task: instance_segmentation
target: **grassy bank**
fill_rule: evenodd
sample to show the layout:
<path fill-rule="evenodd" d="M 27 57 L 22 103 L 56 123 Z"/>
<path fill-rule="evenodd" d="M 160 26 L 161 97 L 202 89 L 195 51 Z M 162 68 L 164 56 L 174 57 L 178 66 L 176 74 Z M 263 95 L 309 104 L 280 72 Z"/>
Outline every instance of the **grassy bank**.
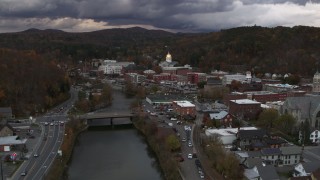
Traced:
<path fill-rule="evenodd" d="M 165 142 L 165 140 L 157 138 L 157 128 L 153 124 L 149 124 L 145 122 L 144 118 L 140 117 L 137 117 L 133 122 L 133 123 L 138 130 L 144 135 L 149 146 L 153 151 L 155 153 L 160 165 L 162 171 L 166 180 L 181 180 L 181 177 L 179 171 L 179 165 L 177 161 L 175 159 L 172 152 L 171 153 L 170 149 Z"/>

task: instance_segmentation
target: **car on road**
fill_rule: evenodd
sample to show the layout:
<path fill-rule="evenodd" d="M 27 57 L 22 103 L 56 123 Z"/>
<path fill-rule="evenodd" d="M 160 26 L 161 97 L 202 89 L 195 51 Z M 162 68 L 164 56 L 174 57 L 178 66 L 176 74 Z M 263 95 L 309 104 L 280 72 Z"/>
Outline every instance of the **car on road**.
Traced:
<path fill-rule="evenodd" d="M 188 144 L 189 147 L 192 147 L 193 146 L 191 141 L 189 141 Z"/>
<path fill-rule="evenodd" d="M 32 156 L 37 157 L 40 155 L 38 153 L 33 153 L 35 154 Z"/>
<path fill-rule="evenodd" d="M 173 121 L 177 121 L 177 118 L 172 118 L 169 120 Z"/>
<path fill-rule="evenodd" d="M 200 174 L 200 178 L 203 179 L 204 179 L 204 173 L 202 171 Z"/>
<path fill-rule="evenodd" d="M 193 155 L 192 154 L 188 154 L 188 159 L 192 159 L 193 157 Z"/>
<path fill-rule="evenodd" d="M 22 173 L 21 171 L 21 176 L 26 176 L 27 175 L 27 171 L 25 169 Z"/>
<path fill-rule="evenodd" d="M 182 138 L 182 142 L 186 142 L 186 138 Z"/>

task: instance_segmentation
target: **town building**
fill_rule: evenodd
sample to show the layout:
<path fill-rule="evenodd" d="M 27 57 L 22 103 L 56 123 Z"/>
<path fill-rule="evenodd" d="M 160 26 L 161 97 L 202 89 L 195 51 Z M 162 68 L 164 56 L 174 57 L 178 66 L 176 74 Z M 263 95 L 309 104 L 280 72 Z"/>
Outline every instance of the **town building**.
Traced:
<path fill-rule="evenodd" d="M 238 118 L 252 119 L 256 118 L 261 111 L 262 110 L 261 105 L 261 103 L 259 102 L 247 99 L 240 99 L 238 100 L 230 100 L 229 103 L 229 113 Z"/>
<path fill-rule="evenodd" d="M 172 57 L 170 53 L 168 51 L 168 54 L 166 56 L 166 60 L 159 63 L 159 66 L 163 68 L 164 67 L 173 67 L 178 63 L 176 61 L 172 61 Z"/>
<path fill-rule="evenodd" d="M 14 117 L 12 113 L 12 108 L 10 107 L 0 107 L 0 119 L 13 119 Z"/>
<path fill-rule="evenodd" d="M 14 132 L 14 130 L 12 126 L 8 124 L 1 124 L 0 127 L 0 137 L 13 136 Z"/>
<path fill-rule="evenodd" d="M 148 95 L 146 98 L 146 101 L 150 104 L 156 106 L 167 105 L 171 105 L 172 107 L 173 101 L 187 101 L 191 100 L 189 99 L 185 96 L 181 94 L 156 94 L 152 95 Z"/>
<path fill-rule="evenodd" d="M 192 72 L 187 74 L 188 82 L 188 83 L 193 84 L 197 84 L 201 82 L 206 82 L 206 74 L 204 73 Z"/>
<path fill-rule="evenodd" d="M 206 136 L 210 138 L 212 136 L 217 136 L 221 141 L 223 145 L 232 145 L 233 143 L 237 138 L 237 136 L 236 136 L 239 130 L 257 130 L 257 128 L 255 127 L 242 127 L 238 128 L 230 128 L 210 129 L 206 129 L 205 132 Z"/>
<path fill-rule="evenodd" d="M 320 168 L 320 161 L 316 161 L 314 162 L 303 162 L 296 165 L 295 165 L 292 175 L 294 177 L 302 177 L 309 176 L 318 169 Z"/>
<path fill-rule="evenodd" d="M 120 75 L 122 74 L 122 70 L 123 68 L 134 64 L 134 62 L 118 62 L 115 60 L 105 60 L 102 65 L 99 66 L 98 71 L 104 71 L 102 72 L 106 75 Z"/>
<path fill-rule="evenodd" d="M 19 136 L 6 136 L 4 137 L 0 137 L 0 152 L 7 152 L 11 151 L 11 147 L 14 146 L 16 146 L 17 148 L 21 147 L 20 148 L 24 147 L 27 140 L 28 139 L 21 139 L 17 137 Z"/>
<path fill-rule="evenodd" d="M 240 74 L 235 74 L 231 75 L 224 75 L 222 79 L 222 83 L 224 86 L 231 85 L 231 82 L 234 81 L 238 81 L 240 82 L 245 81 L 247 80 L 246 75 Z"/>
<path fill-rule="evenodd" d="M 320 96 L 304 96 L 302 97 L 288 97 L 285 101 L 280 111 L 280 114 L 290 114 L 297 120 L 297 124 L 301 124 L 302 122 L 309 121 L 311 127 L 316 128 L 314 129 L 319 129 L 320 111 Z"/>
<path fill-rule="evenodd" d="M 314 74 L 313 81 L 313 87 L 312 92 L 316 93 L 320 93 L 320 73 L 318 71 Z"/>
<path fill-rule="evenodd" d="M 173 106 L 172 106 L 175 113 L 178 115 L 182 116 L 189 115 L 193 117 L 197 116 L 196 115 L 196 110 L 195 105 L 188 101 L 173 101 Z"/>
<path fill-rule="evenodd" d="M 146 80 L 146 76 L 144 75 L 139 74 L 135 73 L 128 73 L 126 74 L 125 75 L 125 79 L 130 81 L 131 82 L 136 84 L 140 84 L 144 82 Z"/>
<path fill-rule="evenodd" d="M 224 111 L 221 111 L 217 113 L 211 113 L 209 114 L 210 118 L 210 120 L 217 121 L 222 125 L 226 127 L 231 127 L 232 123 L 234 120 L 234 116 L 233 116 L 226 111 L 222 110 Z"/>

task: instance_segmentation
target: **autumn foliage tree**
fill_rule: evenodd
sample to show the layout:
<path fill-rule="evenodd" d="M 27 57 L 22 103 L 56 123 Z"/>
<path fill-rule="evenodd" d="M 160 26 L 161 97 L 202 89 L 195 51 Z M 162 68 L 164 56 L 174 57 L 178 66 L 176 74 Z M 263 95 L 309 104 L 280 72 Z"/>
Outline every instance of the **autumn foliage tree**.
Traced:
<path fill-rule="evenodd" d="M 56 63 L 43 58 L 33 51 L 18 51 L 6 49 L 0 49 L 0 72 L 1 76 L 0 83 L 0 106 L 11 106 L 15 115 L 20 116 L 31 115 L 39 112 L 44 112 L 45 110 L 54 106 L 60 102 L 68 98 L 70 85 L 68 76 L 66 74 L 62 69 L 58 67 Z"/>

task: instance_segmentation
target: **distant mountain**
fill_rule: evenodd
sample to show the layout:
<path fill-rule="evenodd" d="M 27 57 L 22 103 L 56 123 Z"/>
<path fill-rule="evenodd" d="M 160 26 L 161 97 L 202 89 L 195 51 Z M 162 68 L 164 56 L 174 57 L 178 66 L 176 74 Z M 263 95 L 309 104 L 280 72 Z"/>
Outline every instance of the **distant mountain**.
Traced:
<path fill-rule="evenodd" d="M 137 63 L 144 64 L 150 68 L 155 60 L 158 61 L 164 60 L 164 57 L 169 50 L 172 55 L 174 60 L 182 64 L 189 64 L 193 66 L 198 67 L 203 71 L 208 72 L 212 69 L 218 69 L 236 72 L 240 70 L 244 71 L 249 70 L 255 71 L 256 74 L 261 74 L 266 72 L 273 73 L 297 73 L 308 76 L 313 75 L 318 67 L 320 59 L 320 29 L 312 27 L 298 26 L 292 28 L 284 27 L 267 28 L 256 26 L 252 27 L 242 27 L 223 30 L 218 32 L 204 33 L 172 33 L 160 30 L 148 30 L 138 27 L 123 29 L 110 29 L 91 32 L 79 33 L 72 33 L 49 29 L 45 30 L 31 29 L 16 33 L 8 33 L 0 34 L 0 48 L 6 48 L 18 50 L 34 50 L 39 53 L 50 59 L 58 59 L 61 61 L 76 61 L 91 58 L 105 58 L 121 60 L 129 60 Z"/>

